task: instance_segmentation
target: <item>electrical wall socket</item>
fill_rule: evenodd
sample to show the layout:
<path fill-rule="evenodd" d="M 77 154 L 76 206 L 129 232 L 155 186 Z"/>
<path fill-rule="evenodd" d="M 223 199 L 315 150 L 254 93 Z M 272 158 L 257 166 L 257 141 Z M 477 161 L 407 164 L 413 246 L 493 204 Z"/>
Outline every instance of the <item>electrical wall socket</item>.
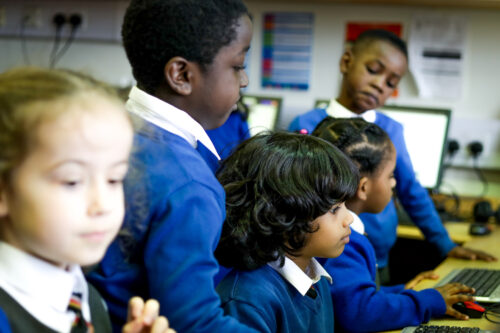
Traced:
<path fill-rule="evenodd" d="M 22 19 L 24 23 L 24 27 L 27 28 L 41 28 L 43 23 L 42 20 L 42 8 L 38 6 L 28 6 L 22 9 Z"/>
<path fill-rule="evenodd" d="M 0 26 L 0 36 L 19 37 L 22 31 L 24 37 L 31 38 L 53 39 L 55 35 L 55 27 L 53 23 L 53 18 L 55 14 L 60 13 L 64 14 L 68 19 L 73 14 L 80 14 L 82 18 L 82 22 L 75 35 L 75 40 L 95 40 L 117 42 L 121 42 L 121 25 L 125 9 L 128 5 L 128 0 L 111 0 L 93 1 L 73 0 L 69 1 L 53 0 L 18 0 L 14 1 L 10 0 L 0 0 L 0 8 L 5 8 L 5 24 Z M 67 38 L 71 31 L 69 23 L 64 25 L 61 31 L 61 38 Z M 29 18 L 22 26 L 25 17 Z"/>

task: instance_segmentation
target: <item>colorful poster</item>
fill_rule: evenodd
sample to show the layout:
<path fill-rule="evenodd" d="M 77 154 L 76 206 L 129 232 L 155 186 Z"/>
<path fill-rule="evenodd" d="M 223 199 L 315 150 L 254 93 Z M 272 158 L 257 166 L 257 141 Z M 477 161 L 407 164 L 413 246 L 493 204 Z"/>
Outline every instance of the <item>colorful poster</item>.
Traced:
<path fill-rule="evenodd" d="M 309 86 L 312 56 L 313 30 L 314 15 L 311 13 L 268 13 L 264 15 L 262 77 L 262 87 L 288 89 L 307 90 Z"/>

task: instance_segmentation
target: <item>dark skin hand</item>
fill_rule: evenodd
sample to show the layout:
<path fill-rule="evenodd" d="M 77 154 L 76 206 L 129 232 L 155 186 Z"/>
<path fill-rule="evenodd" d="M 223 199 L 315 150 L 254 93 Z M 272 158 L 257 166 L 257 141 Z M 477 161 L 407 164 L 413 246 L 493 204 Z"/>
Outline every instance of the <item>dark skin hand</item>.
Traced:
<path fill-rule="evenodd" d="M 456 246 L 448 253 L 448 257 L 451 257 L 472 260 L 483 260 L 489 262 L 497 261 L 498 259 L 492 255 L 489 254 L 483 251 L 477 250 L 472 249 L 460 246 Z"/>
<path fill-rule="evenodd" d="M 455 303 L 459 302 L 470 301 L 474 301 L 474 297 L 470 295 L 467 295 L 464 293 L 471 294 L 475 292 L 474 288 L 471 288 L 459 283 L 451 283 L 435 288 L 442 296 L 446 304 L 446 314 L 455 318 L 463 320 L 467 320 L 470 318 L 468 316 L 456 310 L 452 307 Z"/>

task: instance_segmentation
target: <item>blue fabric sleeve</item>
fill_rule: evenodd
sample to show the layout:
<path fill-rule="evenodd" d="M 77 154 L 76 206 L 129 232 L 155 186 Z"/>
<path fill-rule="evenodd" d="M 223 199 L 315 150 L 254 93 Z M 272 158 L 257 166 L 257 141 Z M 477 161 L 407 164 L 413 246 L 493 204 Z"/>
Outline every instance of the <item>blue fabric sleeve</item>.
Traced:
<path fill-rule="evenodd" d="M 353 332 L 367 332 L 391 330 L 426 322 L 432 317 L 444 315 L 446 310 L 445 302 L 438 291 L 433 289 L 427 289 L 422 291 L 404 290 L 399 293 L 388 293 L 383 290 L 378 291 L 375 282 L 375 257 L 369 241 L 363 236 L 358 234 L 353 231 L 351 241 L 346 247 L 344 253 L 336 259 L 328 259 L 324 267 L 331 274 L 334 281 L 331 290 L 336 322 L 343 330 Z"/>
<path fill-rule="evenodd" d="M 160 314 L 166 315 L 173 328 L 179 332 L 249 332 L 253 331 L 237 322 L 234 318 L 224 316 L 214 285 L 214 277 L 218 270 L 218 265 L 213 253 L 220 236 L 221 227 L 211 221 L 222 221 L 224 214 L 212 190 L 195 182 L 178 189 L 169 196 L 162 215 L 157 216 L 151 227 L 144 254 L 144 259 L 148 277 L 149 294 L 161 303 Z"/>
<path fill-rule="evenodd" d="M 0 333 L 11 333 L 11 328 L 7 317 L 4 311 L 0 308 Z"/>
<path fill-rule="evenodd" d="M 395 173 L 397 194 L 399 199 L 412 220 L 419 228 L 423 233 L 428 241 L 435 245 L 443 256 L 446 256 L 449 251 L 456 246 L 450 238 L 442 223 L 433 203 L 426 189 L 423 188 L 416 178 L 409 154 L 408 153 L 404 139 L 402 126 L 398 123 L 395 123 L 395 130 L 390 131 L 391 138 L 396 148 L 397 154 L 397 159 Z"/>
<path fill-rule="evenodd" d="M 404 284 L 396 284 L 398 285 L 388 286 L 380 286 L 380 291 L 382 291 L 386 293 L 399 293 L 405 290 Z"/>
<path fill-rule="evenodd" d="M 314 109 L 306 113 L 298 116 L 290 123 L 288 130 L 292 132 L 296 132 L 304 129 L 308 131 L 308 134 L 311 134 L 316 127 L 323 119 L 327 117 L 326 109 Z"/>
<path fill-rule="evenodd" d="M 225 313 L 233 317 L 237 318 L 240 322 L 245 324 L 255 329 L 259 332 L 267 332 L 271 333 L 277 331 L 276 319 L 273 311 L 265 311 L 245 302 L 234 300 L 230 300 L 224 304 L 224 309 Z"/>

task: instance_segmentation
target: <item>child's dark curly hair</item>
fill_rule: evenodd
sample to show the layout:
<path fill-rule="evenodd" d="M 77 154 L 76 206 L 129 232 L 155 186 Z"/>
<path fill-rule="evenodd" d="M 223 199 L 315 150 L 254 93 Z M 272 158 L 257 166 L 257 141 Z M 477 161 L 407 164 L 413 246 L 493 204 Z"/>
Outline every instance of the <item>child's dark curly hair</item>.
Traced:
<path fill-rule="evenodd" d="M 352 49 L 354 53 L 373 42 L 380 41 L 386 42 L 390 44 L 396 48 L 408 59 L 408 54 L 406 42 L 404 41 L 394 33 L 390 31 L 383 29 L 373 29 L 362 32 L 354 42 Z"/>
<path fill-rule="evenodd" d="M 361 118 L 339 118 L 327 117 L 317 125 L 312 135 L 323 139 L 333 144 L 346 154 L 354 163 L 358 165 L 360 175 L 372 175 L 376 173 L 384 160 L 388 159 L 392 149 L 392 142 L 386 132 L 377 125 L 372 123 L 367 122 Z"/>
<path fill-rule="evenodd" d="M 284 254 L 296 255 L 305 244 L 307 234 L 316 231 L 311 222 L 331 209 L 333 205 L 344 201 L 356 192 L 358 181 L 358 172 L 356 166 L 338 149 L 324 140 L 310 136 L 281 132 L 260 134 L 242 143 L 233 154 L 224 161 L 218 173 L 218 178 L 226 192 L 226 202 L 227 216 L 223 227 L 221 239 L 215 253 L 216 257 L 222 265 L 239 269 L 255 269 L 269 262 L 283 258 Z"/>
<path fill-rule="evenodd" d="M 174 57 L 179 56 L 199 64 L 203 70 L 211 64 L 215 56 L 222 47 L 230 44 L 236 37 L 236 27 L 237 21 L 241 16 L 249 14 L 245 5 L 239 0 L 132 0 L 126 12 L 122 28 L 122 34 L 124 47 L 135 77 L 140 88 L 151 94 L 165 82 L 164 75 L 164 68 L 168 61 Z"/>

